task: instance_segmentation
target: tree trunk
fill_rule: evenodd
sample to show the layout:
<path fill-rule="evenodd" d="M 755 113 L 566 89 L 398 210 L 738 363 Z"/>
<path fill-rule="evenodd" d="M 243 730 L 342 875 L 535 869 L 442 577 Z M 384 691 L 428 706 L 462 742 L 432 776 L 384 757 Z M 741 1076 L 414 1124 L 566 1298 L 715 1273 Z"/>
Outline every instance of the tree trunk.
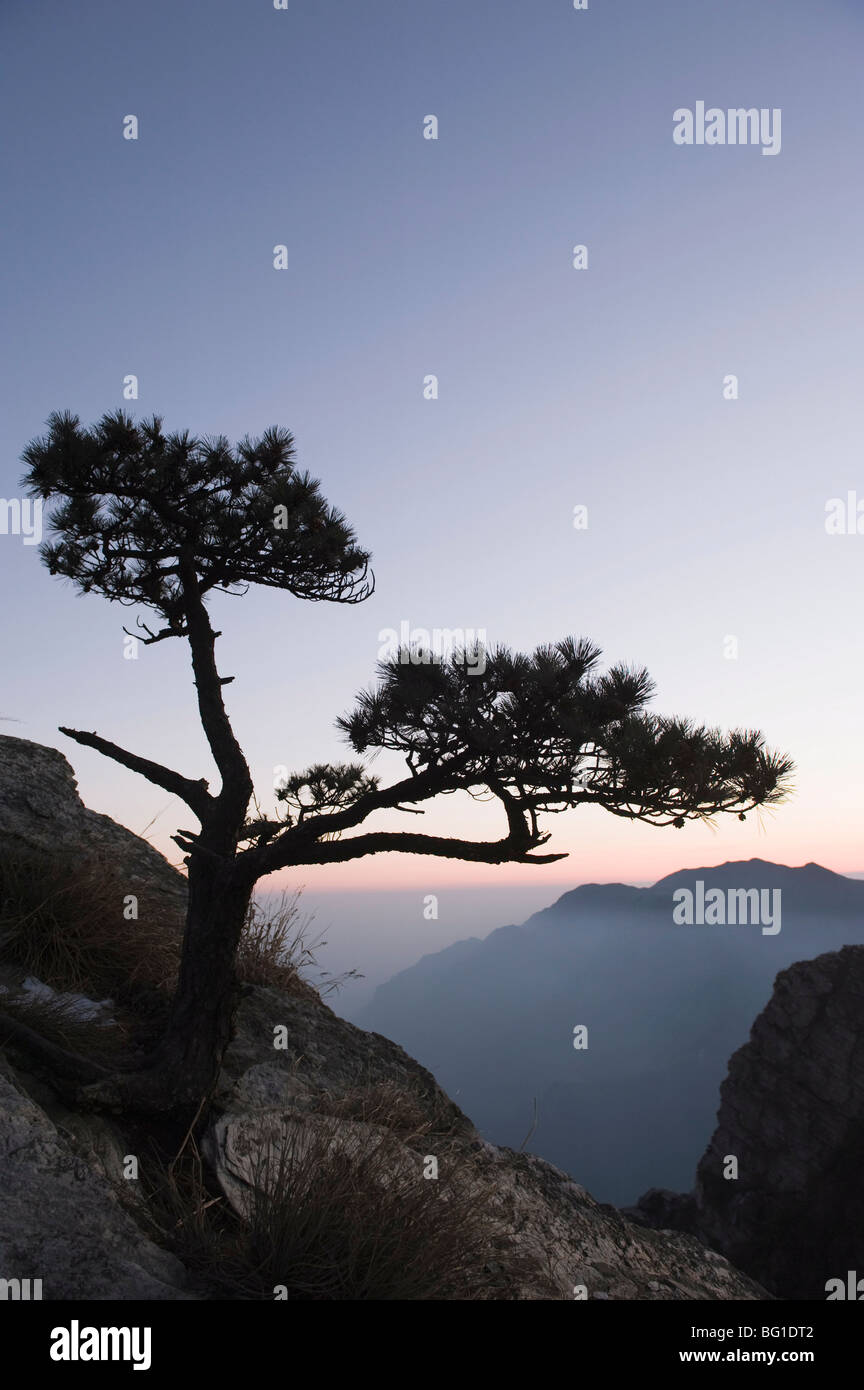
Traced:
<path fill-rule="evenodd" d="M 214 861 L 193 853 L 189 865 L 189 899 L 178 982 L 165 1035 L 158 1048 L 158 1065 L 165 1070 L 170 1109 L 184 1106 L 209 1094 L 217 1078 L 222 1058 L 231 1039 L 238 998 L 235 957 L 254 886 L 238 875 L 233 865 Z"/>
<path fill-rule="evenodd" d="M 201 835 L 187 857 L 189 894 L 179 974 L 166 1031 L 156 1051 L 153 1088 L 144 1086 L 157 1096 L 161 1087 L 164 1107 L 177 1114 L 195 1108 L 208 1097 L 218 1077 L 222 1059 L 232 1035 L 238 997 L 235 957 L 256 878 L 239 870 L 236 860 L 237 847 L 253 787 L 249 769 L 232 729 L 222 698 L 223 680 L 217 672 L 214 649 L 216 637 L 202 599 L 192 555 L 180 553 L 180 568 L 193 669 L 202 724 L 223 781 L 219 794 L 201 815 Z"/>
<path fill-rule="evenodd" d="M 152 1057 L 137 1070 L 121 1071 L 75 1089 L 75 1100 L 82 1108 L 165 1116 L 189 1124 L 212 1094 L 225 1051 L 231 1039 L 239 993 L 234 959 L 255 883 L 246 875 L 240 875 L 232 862 L 192 852 L 189 862 L 189 897 L 179 976 L 166 1029 Z"/>

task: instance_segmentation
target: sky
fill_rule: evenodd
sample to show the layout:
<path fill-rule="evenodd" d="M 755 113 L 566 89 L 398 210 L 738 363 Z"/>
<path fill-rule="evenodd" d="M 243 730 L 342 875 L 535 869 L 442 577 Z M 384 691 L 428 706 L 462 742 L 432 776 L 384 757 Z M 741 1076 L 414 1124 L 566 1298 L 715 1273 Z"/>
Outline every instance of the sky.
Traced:
<path fill-rule="evenodd" d="M 210 0 L 200 3 L 4 0 L 0 15 L 2 144 L 0 497 L 20 498 L 21 451 L 54 409 L 72 409 L 86 424 L 117 408 L 232 441 L 277 423 L 293 430 L 299 456 L 373 553 L 377 592 L 357 608 L 307 603 L 267 589 L 212 601 L 229 712 L 249 759 L 262 808 L 271 809 L 276 771 L 348 756 L 332 724 L 372 680 L 386 628 L 471 630 L 520 650 L 572 634 L 596 641 L 609 661 L 647 666 L 658 686 L 654 709 L 726 728 L 755 727 L 797 763 L 794 798 L 768 815 L 660 831 L 589 809 L 549 818 L 550 848 L 569 857 L 548 867 L 482 866 L 394 854 L 280 875 L 268 888 L 303 885 L 318 903 L 391 893 L 417 905 L 430 893 L 491 894 L 481 919 L 489 928 L 584 881 L 649 882 L 678 868 L 753 857 L 861 872 L 862 534 L 828 534 L 825 507 L 863 489 L 860 341 L 864 294 L 860 263 L 863 11 L 839 0 L 728 0 L 723 6 L 596 0 L 578 12 L 568 0 L 286 0 Z M 24 535 L 0 534 L 3 732 L 62 748 L 73 764 L 85 802 L 146 836 L 179 863 L 170 835 L 191 820 L 178 801 L 56 732 L 61 724 L 92 731 L 194 777 L 214 775 L 196 714 L 187 649 L 178 640 L 124 656 L 122 627 L 135 615 L 51 578 Z M 781 146 L 676 144 L 674 114 L 698 106 L 781 111 Z M 425 831 L 497 839 L 496 808 L 449 796 L 425 814 Z M 373 768 L 386 781 L 402 774 L 398 760 L 382 756 Z M 404 828 L 405 817 L 391 812 L 373 828 Z M 138 378 L 138 399 L 123 399 L 128 375 Z M 574 268 L 574 246 L 587 247 L 587 267 Z"/>

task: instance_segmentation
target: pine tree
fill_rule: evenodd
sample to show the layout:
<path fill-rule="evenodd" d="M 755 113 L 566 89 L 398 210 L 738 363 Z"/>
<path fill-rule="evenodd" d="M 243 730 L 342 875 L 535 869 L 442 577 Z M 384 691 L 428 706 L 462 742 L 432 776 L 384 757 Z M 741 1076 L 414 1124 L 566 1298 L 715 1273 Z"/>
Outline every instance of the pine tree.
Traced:
<path fill-rule="evenodd" d="M 220 790 L 114 744 L 97 733 L 61 728 L 69 738 L 100 752 L 186 802 L 199 827 L 176 832 L 188 870 L 188 907 L 178 982 L 165 1032 L 151 1056 L 128 1070 L 97 1078 L 81 1059 L 52 1057 L 55 1069 L 83 1084 L 78 1100 L 153 1113 L 193 1114 L 211 1091 L 232 1032 L 237 996 L 234 957 L 255 883 L 280 868 L 348 861 L 368 854 L 397 851 L 487 863 L 551 863 L 564 855 L 540 851 L 550 838 L 542 818 L 581 805 L 597 805 L 617 815 L 663 827 L 778 803 L 787 794 L 792 762 L 769 751 L 758 731 L 722 732 L 646 711 L 654 689 L 647 672 L 617 665 L 600 672 L 601 651 L 588 641 L 569 638 L 524 656 L 507 650 L 398 653 L 379 665 L 378 682 L 337 725 L 358 756 L 383 748 L 404 755 L 407 775 L 385 787 L 359 762 L 315 765 L 284 780 L 274 816 L 249 819 L 253 780 L 224 705 L 223 688 L 234 678 L 219 675 L 207 597 L 212 591 L 240 596 L 253 584 L 277 588 L 304 599 L 350 604 L 362 602 L 373 590 L 368 558 L 343 516 L 323 499 L 318 481 L 297 469 L 292 435 L 279 427 L 231 447 L 226 439 L 164 433 L 158 417 L 138 424 L 120 411 L 85 429 L 73 414 L 52 414 L 45 437 L 31 441 L 24 453 L 28 494 L 55 505 L 41 554 L 51 573 L 67 577 L 80 589 L 155 614 L 152 624 L 138 617 L 137 633 L 147 645 L 178 637 L 189 644 L 200 720 L 221 781 Z M 378 810 L 418 811 L 421 803 L 456 790 L 497 799 L 505 833 L 495 841 L 467 840 L 409 830 L 355 832 Z"/>

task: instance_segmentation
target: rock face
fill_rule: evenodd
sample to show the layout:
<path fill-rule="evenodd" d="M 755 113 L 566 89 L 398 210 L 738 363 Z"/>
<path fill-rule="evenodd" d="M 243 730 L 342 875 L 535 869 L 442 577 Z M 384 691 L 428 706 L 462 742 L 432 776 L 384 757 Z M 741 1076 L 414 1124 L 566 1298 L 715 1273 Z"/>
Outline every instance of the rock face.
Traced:
<path fill-rule="evenodd" d="M 132 891 L 143 884 L 151 896 L 174 912 L 185 913 L 187 888 L 185 878 L 148 843 L 108 817 L 89 810 L 81 803 L 73 770 L 65 756 L 58 750 L 6 735 L 0 736 L 0 850 L 4 855 L 31 854 L 49 855 L 68 854 L 78 860 L 107 859 L 123 867 Z"/>
<path fill-rule="evenodd" d="M 71 1134 L 64 1134 L 26 1094 L 11 1069 L 0 1060 L 0 1279 L 41 1280 L 43 1300 L 179 1300 L 191 1298 L 182 1264 L 148 1240 L 128 1213 L 121 1206 L 114 1191 Z"/>
<path fill-rule="evenodd" d="M 488 1200 L 500 1246 L 527 1272 L 507 1296 L 519 1299 L 765 1299 L 766 1292 L 688 1234 L 646 1229 L 596 1201 L 564 1173 L 538 1158 L 487 1144 L 429 1073 L 394 1043 L 340 1020 L 309 987 L 290 993 L 247 986 L 201 1148 L 226 1199 L 239 1213 L 244 1210 L 256 1175 L 253 1157 L 272 1145 L 274 1133 L 338 1147 L 349 1154 L 386 1138 L 393 1171 L 421 1182 L 424 1156 L 439 1156 L 443 1176 L 454 1174 L 454 1190 Z M 123 1121 L 69 1112 L 46 1084 L 29 1077 L 26 1060 L 0 1031 L 0 1279 L 42 1279 L 45 1299 L 183 1299 L 203 1296 L 178 1261 L 149 1240 L 119 1171 L 123 1156 L 141 1147 Z M 168 897 L 183 892 L 185 882 L 138 837 L 80 805 L 70 767 L 58 752 L 5 736 L 0 739 L 0 854 L 62 846 L 77 855 L 108 854 L 124 873 L 162 884 Z"/>
<path fill-rule="evenodd" d="M 828 1279 L 846 1280 L 850 1269 L 864 1277 L 864 964 L 864 947 L 853 946 L 793 965 L 778 975 L 773 996 L 754 1024 L 748 1043 L 733 1055 L 722 1089 L 717 1128 L 699 1165 L 693 1193 L 687 1196 L 653 1191 L 641 1198 L 637 1212 L 645 1222 L 692 1231 L 781 1297 L 793 1299 L 825 1299 Z M 723 1178 L 730 1157 L 738 1160 L 738 1179 Z"/>

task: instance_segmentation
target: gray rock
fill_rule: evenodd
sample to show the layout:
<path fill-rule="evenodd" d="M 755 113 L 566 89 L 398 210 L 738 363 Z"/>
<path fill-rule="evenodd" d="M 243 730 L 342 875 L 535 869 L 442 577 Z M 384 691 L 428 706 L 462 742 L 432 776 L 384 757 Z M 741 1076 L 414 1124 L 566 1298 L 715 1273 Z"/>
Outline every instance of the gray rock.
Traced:
<path fill-rule="evenodd" d="M 772 998 L 754 1023 L 749 1041 L 732 1056 L 722 1088 L 717 1127 L 698 1167 L 694 1192 L 685 1196 L 653 1190 L 639 1199 L 638 1216 L 647 1223 L 692 1231 L 778 1295 L 793 1299 L 825 1299 L 825 1282 L 864 1267 L 864 947 L 851 946 L 790 967 L 778 974 Z M 738 1178 L 723 1178 L 727 1157 L 738 1159 Z"/>
<path fill-rule="evenodd" d="M 301 1166 L 320 1156 L 341 1152 L 350 1159 L 361 1155 L 391 1134 L 386 1128 L 361 1121 L 341 1118 L 334 1124 L 332 1117 L 312 1113 L 258 1110 L 250 1113 L 222 1115 L 210 1126 L 203 1143 L 204 1154 L 216 1172 L 222 1189 L 232 1208 L 241 1216 L 247 1216 L 253 1190 L 257 1184 L 266 1184 L 266 1174 L 287 1158 Z M 416 1155 L 405 1144 L 388 1146 L 388 1172 L 405 1178 L 419 1174 L 420 1165 Z"/>
<path fill-rule="evenodd" d="M 0 844 L 4 854 L 71 855 L 79 862 L 95 859 L 108 860 L 121 868 L 132 892 L 143 887 L 154 900 L 182 919 L 186 904 L 187 889 L 185 877 L 144 840 L 110 818 L 87 809 L 79 798 L 72 766 L 61 752 L 23 739 L 2 735 L 0 739 Z"/>
<path fill-rule="evenodd" d="M 146 1238 L 106 1182 L 14 1081 L 12 1072 L 0 1062 L 0 1279 L 41 1279 L 43 1300 L 183 1300 L 196 1297 L 189 1291 L 183 1265 Z"/>
<path fill-rule="evenodd" d="M 233 1111 L 267 1108 L 327 1109 L 334 1099 L 348 1097 L 360 1089 L 378 1088 L 384 1102 L 387 1093 L 406 1095 L 425 1121 L 440 1131 L 454 1130 L 475 1136 L 473 1124 L 440 1088 L 432 1075 L 396 1044 L 378 1034 L 366 1032 L 338 1017 L 312 989 L 294 996 L 263 987 L 247 987 L 238 1010 L 235 1037 L 224 1058 L 217 1099 L 222 1108 Z M 276 1047 L 277 1029 L 285 1029 L 286 1048 Z"/>

